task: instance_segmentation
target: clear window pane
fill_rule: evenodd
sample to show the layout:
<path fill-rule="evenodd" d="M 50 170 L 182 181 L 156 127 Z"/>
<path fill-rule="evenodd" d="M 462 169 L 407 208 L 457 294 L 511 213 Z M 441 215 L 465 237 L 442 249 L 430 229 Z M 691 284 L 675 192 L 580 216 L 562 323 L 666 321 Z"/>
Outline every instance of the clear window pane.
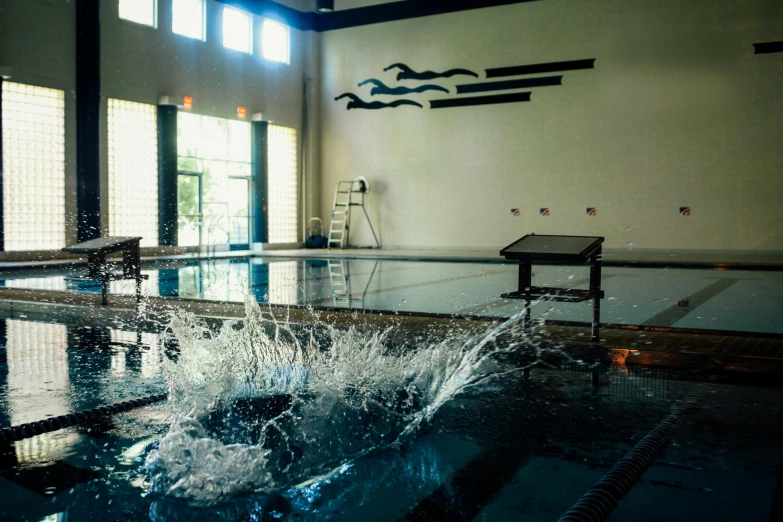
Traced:
<path fill-rule="evenodd" d="M 251 156 L 250 123 L 180 112 L 178 118 L 178 161 L 180 173 L 191 172 L 199 176 L 179 176 L 180 212 L 179 244 L 183 246 L 204 245 L 249 244 L 249 203 L 248 182 L 251 172 Z M 200 182 L 200 200 L 186 200 L 190 210 L 184 208 L 185 193 L 195 195 L 197 191 L 188 185 Z"/>
<path fill-rule="evenodd" d="M 157 111 L 156 106 L 113 99 L 109 99 L 108 106 L 109 201 L 109 231 L 112 236 L 142 236 L 141 246 L 158 246 L 158 162 L 157 139 Z"/>
<path fill-rule="evenodd" d="M 268 134 L 268 145 L 269 149 L 268 166 L 268 187 L 269 243 L 296 243 L 298 238 L 297 155 L 297 137 L 295 129 L 278 126 L 270 124 Z"/>
<path fill-rule="evenodd" d="M 223 11 L 223 43 L 225 47 L 235 50 L 248 53 L 252 53 L 252 41 L 251 16 L 247 13 L 243 11 L 229 7 L 225 7 Z"/>
<path fill-rule="evenodd" d="M 232 244 L 249 244 L 249 179 L 230 178 L 229 183 L 229 199 L 228 203 L 229 217 L 229 232 Z"/>
<path fill-rule="evenodd" d="M 119 0 L 119 14 L 120 18 L 142 24 L 154 27 L 156 26 L 156 14 L 157 0 Z"/>
<path fill-rule="evenodd" d="M 40 250 L 59 249 L 65 247 L 65 222 L 64 91 L 5 81 L 2 85 L 3 107 L 2 127 L 3 131 L 3 191 L 5 243 L 5 250 Z"/>
<path fill-rule="evenodd" d="M 179 246 L 196 246 L 200 244 L 199 233 L 200 235 L 200 177 L 195 175 L 179 175 L 177 182 L 178 206 L 178 242 Z"/>
<path fill-rule="evenodd" d="M 265 59 L 276 62 L 289 63 L 289 31 L 287 26 L 278 22 L 270 20 L 264 20 L 262 27 L 262 54 Z"/>
<path fill-rule="evenodd" d="M 172 0 L 172 17 L 173 15 L 172 30 L 174 33 L 196 39 L 205 40 L 205 17 L 204 0 Z"/>

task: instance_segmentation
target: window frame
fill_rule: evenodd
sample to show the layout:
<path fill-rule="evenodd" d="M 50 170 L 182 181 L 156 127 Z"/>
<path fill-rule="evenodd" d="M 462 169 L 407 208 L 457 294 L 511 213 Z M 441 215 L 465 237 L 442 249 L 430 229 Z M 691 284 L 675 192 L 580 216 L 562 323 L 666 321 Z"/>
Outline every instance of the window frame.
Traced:
<path fill-rule="evenodd" d="M 121 22 L 133 24 L 137 26 L 144 27 L 148 27 L 152 29 L 158 29 L 159 17 L 158 13 L 159 11 L 159 4 L 158 0 L 152 0 L 152 5 L 153 17 L 152 24 L 149 24 L 129 19 L 122 16 L 121 12 L 120 5 L 123 0 L 118 0 L 117 4 L 118 10 L 118 18 Z"/>
<path fill-rule="evenodd" d="M 207 0 L 199 0 L 201 5 L 201 36 L 199 37 L 190 36 L 190 35 L 178 32 L 174 29 L 175 19 L 175 15 L 174 4 L 177 0 L 172 0 L 171 4 L 172 10 L 172 14 L 171 19 L 172 25 L 171 29 L 173 34 L 194 40 L 206 42 L 207 36 L 207 10 L 206 8 Z"/>
<path fill-rule="evenodd" d="M 266 62 L 290 65 L 291 59 L 291 34 L 290 27 L 286 24 L 278 20 L 266 17 L 261 19 L 260 28 L 261 37 L 260 40 L 260 55 Z M 267 23 L 274 24 L 281 27 L 285 30 L 286 39 L 285 42 L 285 60 L 278 60 L 267 57 L 265 51 L 265 26 Z"/>
<path fill-rule="evenodd" d="M 253 34 L 253 16 L 250 12 L 231 6 L 227 5 L 223 7 L 221 24 L 222 38 L 222 44 L 225 49 L 245 54 L 252 55 L 254 43 Z M 247 16 L 248 20 L 248 45 L 247 50 L 243 49 L 239 49 L 226 45 L 226 13 L 232 11 Z"/>

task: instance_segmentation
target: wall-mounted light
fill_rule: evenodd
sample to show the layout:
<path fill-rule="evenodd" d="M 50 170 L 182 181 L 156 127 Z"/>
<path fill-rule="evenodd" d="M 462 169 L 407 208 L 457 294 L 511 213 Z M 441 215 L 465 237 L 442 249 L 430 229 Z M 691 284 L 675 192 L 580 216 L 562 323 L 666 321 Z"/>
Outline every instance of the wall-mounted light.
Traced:
<path fill-rule="evenodd" d="M 193 98 L 190 96 L 184 96 L 183 101 L 183 105 L 185 109 L 191 109 L 193 105 Z"/>
<path fill-rule="evenodd" d="M 316 5 L 317 12 L 324 13 L 334 12 L 334 0 L 317 0 Z"/>
<path fill-rule="evenodd" d="M 243 106 L 238 106 L 237 109 L 237 113 L 238 117 L 243 119 L 246 117 L 247 113 L 247 108 Z"/>

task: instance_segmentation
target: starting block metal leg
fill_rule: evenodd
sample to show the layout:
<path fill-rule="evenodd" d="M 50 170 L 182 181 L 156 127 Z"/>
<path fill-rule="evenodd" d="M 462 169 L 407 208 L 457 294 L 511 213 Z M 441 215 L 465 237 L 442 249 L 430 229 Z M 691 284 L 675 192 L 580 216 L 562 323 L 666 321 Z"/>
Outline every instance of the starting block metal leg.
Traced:
<path fill-rule="evenodd" d="M 105 306 L 106 305 L 108 304 L 107 297 L 107 288 L 108 282 L 106 278 L 102 278 L 101 281 L 101 304 Z"/>
<path fill-rule="evenodd" d="M 599 331 L 600 325 L 600 313 L 601 291 L 601 261 L 602 247 L 591 257 L 590 276 L 590 291 L 593 296 L 593 315 L 590 342 L 600 342 L 600 337 Z"/>

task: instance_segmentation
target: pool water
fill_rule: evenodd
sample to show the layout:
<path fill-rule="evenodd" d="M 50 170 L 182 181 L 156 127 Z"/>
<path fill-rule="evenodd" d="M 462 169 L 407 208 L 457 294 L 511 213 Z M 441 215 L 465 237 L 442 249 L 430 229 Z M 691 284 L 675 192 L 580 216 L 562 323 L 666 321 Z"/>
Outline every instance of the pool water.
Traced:
<path fill-rule="evenodd" d="M 0 321 L 0 428 L 168 390 L 171 400 L 113 416 L 110 421 L 43 434 L 2 448 L 0 463 L 0 520 L 357 520 L 420 520 L 549 521 L 557 519 L 678 404 L 696 396 L 696 409 L 684 417 L 666 449 L 609 520 L 775 520 L 782 507 L 782 389 L 720 384 L 710 375 L 697 375 L 683 369 L 646 367 L 641 352 L 607 352 L 600 348 L 581 349 L 519 336 L 514 324 L 478 338 L 406 342 L 403 334 L 387 342 L 377 333 L 254 323 L 252 318 L 216 332 L 186 316 L 171 331 L 139 331 L 135 325 L 109 327 L 10 319 Z M 257 461 L 261 469 L 248 469 L 255 480 L 270 475 L 263 488 L 247 488 L 248 474 L 235 478 L 233 491 L 216 497 L 209 484 L 168 484 L 155 475 L 162 469 L 185 478 L 197 476 L 197 461 L 185 470 L 168 467 L 178 458 L 219 443 L 224 456 L 235 450 L 236 428 L 259 428 L 256 434 L 276 458 Z M 178 420 L 188 414 L 207 431 L 182 446 L 172 443 Z M 291 346 L 306 343 L 312 330 L 320 351 L 293 357 Z M 269 424 L 256 418 L 280 415 L 278 443 L 270 443 Z M 247 344 L 253 338 L 267 344 L 261 361 Z M 414 418 L 422 421 L 411 432 L 404 431 Z M 432 397 L 422 383 L 436 383 Z M 415 416 L 432 405 L 432 416 Z M 249 409 L 242 404 L 261 405 L 268 410 Z M 527 375 L 521 368 L 536 362 Z M 285 452 L 299 451 L 291 461 Z"/>
<path fill-rule="evenodd" d="M 502 293 L 516 290 L 518 268 L 515 264 L 381 260 L 335 260 L 250 257 L 145 264 L 143 272 L 150 277 L 143 285 L 144 295 L 241 302 L 249 292 L 258 302 L 280 305 L 309 305 L 317 307 L 356 308 L 386 311 L 470 315 L 508 318 L 523 307 L 523 301 L 499 298 Z M 608 266 L 603 269 L 602 323 L 781 334 L 783 328 L 783 272 L 743 270 L 641 268 Z M 0 284 L 8 287 L 83 292 L 100 292 L 100 285 L 73 279 L 84 274 L 84 269 L 53 271 L 2 272 Z M 587 289 L 589 268 L 580 266 L 535 265 L 534 285 Z M 533 305 L 533 317 L 555 320 L 590 322 L 592 313 L 590 303 L 563 303 L 541 302 Z M 134 294 L 133 281 L 112 282 L 110 293 Z"/>

